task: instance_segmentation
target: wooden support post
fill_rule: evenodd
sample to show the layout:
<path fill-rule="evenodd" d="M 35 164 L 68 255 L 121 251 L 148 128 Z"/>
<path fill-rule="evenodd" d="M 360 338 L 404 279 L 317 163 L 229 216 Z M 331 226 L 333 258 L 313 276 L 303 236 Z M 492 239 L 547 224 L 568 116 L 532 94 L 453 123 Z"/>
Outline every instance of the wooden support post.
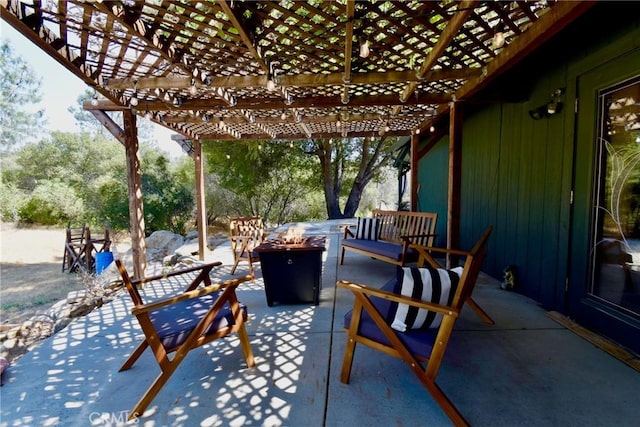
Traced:
<path fill-rule="evenodd" d="M 418 192 L 419 188 L 418 179 L 418 168 L 419 154 L 418 152 L 419 136 L 415 134 L 411 135 L 410 158 L 410 185 L 411 189 L 410 208 L 412 212 L 417 211 L 418 207 Z"/>
<path fill-rule="evenodd" d="M 129 110 L 123 110 L 123 117 L 128 183 L 128 191 L 130 222 L 130 228 L 134 274 L 134 278 L 144 278 L 146 273 L 146 254 L 145 231 L 144 213 L 142 195 L 141 165 L 139 154 L 136 121 L 136 115 Z"/>
<path fill-rule="evenodd" d="M 194 145 L 194 150 L 193 157 L 195 164 L 196 204 L 197 202 L 197 222 L 199 242 L 198 246 L 199 250 L 199 260 L 203 261 L 205 258 L 205 253 L 207 238 L 207 221 L 205 199 L 205 190 L 203 164 L 202 147 L 200 139 L 196 139 Z"/>
<path fill-rule="evenodd" d="M 448 193 L 447 228 L 447 248 L 460 248 L 460 223 L 461 201 L 462 149 L 462 131 L 463 117 L 462 104 L 454 102 L 450 104 L 449 148 Z M 447 259 L 447 266 L 449 269 L 451 263 L 456 261 L 452 259 Z"/>

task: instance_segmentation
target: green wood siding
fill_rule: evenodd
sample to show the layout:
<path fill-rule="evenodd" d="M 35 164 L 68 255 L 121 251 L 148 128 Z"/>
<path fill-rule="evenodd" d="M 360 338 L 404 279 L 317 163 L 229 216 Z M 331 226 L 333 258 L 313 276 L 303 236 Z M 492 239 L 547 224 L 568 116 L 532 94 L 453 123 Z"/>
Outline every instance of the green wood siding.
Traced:
<path fill-rule="evenodd" d="M 604 19 L 601 9 L 595 11 L 584 23 L 564 34 L 564 39 L 554 39 L 547 50 L 535 56 L 520 71 L 523 77 L 514 81 L 527 86 L 529 96 L 526 102 L 488 106 L 471 111 L 471 107 L 466 107 L 463 133 L 461 215 L 461 244 L 469 248 L 488 224 L 494 225 L 487 259 L 482 270 L 499 279 L 505 266 L 516 265 L 521 292 L 533 298 L 549 309 L 565 310 L 565 281 L 568 275 L 572 208 L 570 202 L 573 179 L 576 83 L 580 73 L 639 47 L 640 32 L 637 14 L 621 24 L 619 19 Z M 438 212 L 438 232 L 442 239 L 446 238 L 447 172 L 448 141 L 444 139 L 419 162 L 420 210 Z M 533 121 L 528 111 L 546 103 L 556 88 L 566 88 L 563 111 L 549 118 Z M 589 221 L 588 194 L 576 194 L 578 223 L 584 224 L 581 233 L 585 232 Z M 587 258 L 585 245 L 570 250 L 582 252 L 576 256 Z M 592 168 L 591 163 L 587 162 L 577 168 Z M 610 28 L 604 28 L 600 22 L 607 22 Z M 609 8 L 607 13 L 615 15 L 616 11 Z M 600 32 L 592 31 L 596 23 Z"/>

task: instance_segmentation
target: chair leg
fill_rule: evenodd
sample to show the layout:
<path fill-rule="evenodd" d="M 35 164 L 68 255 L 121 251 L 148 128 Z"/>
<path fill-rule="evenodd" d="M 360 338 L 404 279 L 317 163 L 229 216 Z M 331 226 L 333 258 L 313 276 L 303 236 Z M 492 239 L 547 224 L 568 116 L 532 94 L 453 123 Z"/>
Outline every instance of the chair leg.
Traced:
<path fill-rule="evenodd" d="M 243 323 L 237 332 L 240 340 L 242 351 L 244 355 L 247 366 L 251 368 L 255 366 L 255 362 L 246 327 Z"/>
<path fill-rule="evenodd" d="M 237 267 L 239 263 L 239 261 L 235 261 L 231 271 L 230 274 L 232 275 L 234 274 Z"/>
<path fill-rule="evenodd" d="M 340 379 L 342 383 L 348 384 L 349 382 L 355 350 L 356 345 L 356 341 L 352 337 L 348 336 L 347 339 L 344 357 L 341 372 Z"/>
<path fill-rule="evenodd" d="M 468 304 L 480 318 L 483 322 L 490 325 L 494 325 L 495 321 L 474 301 L 471 297 L 467 297 L 466 304 Z"/>
<path fill-rule="evenodd" d="M 167 371 L 163 371 L 156 379 L 153 383 L 147 390 L 142 397 L 134 407 L 128 417 L 129 422 L 130 421 L 142 416 L 147 407 L 166 383 L 175 370 L 177 365 L 172 363 Z"/>
<path fill-rule="evenodd" d="M 148 342 L 145 340 L 138 345 L 138 346 L 120 368 L 119 371 L 120 372 L 130 369 L 134 364 L 140 356 L 141 356 L 148 346 Z"/>
<path fill-rule="evenodd" d="M 343 246 L 341 250 L 340 265 L 343 265 L 345 253 L 345 249 Z"/>
<path fill-rule="evenodd" d="M 434 381 L 428 380 L 425 375 L 424 377 L 420 377 L 421 382 L 427 389 L 434 399 L 451 420 L 455 426 L 469 426 L 468 422 L 444 393 Z"/>
<path fill-rule="evenodd" d="M 356 338 L 358 331 L 363 308 L 360 295 L 356 295 L 349 328 L 347 331 L 347 337 L 344 357 L 341 372 L 341 382 L 348 384 L 354 356 L 356 344 Z"/>

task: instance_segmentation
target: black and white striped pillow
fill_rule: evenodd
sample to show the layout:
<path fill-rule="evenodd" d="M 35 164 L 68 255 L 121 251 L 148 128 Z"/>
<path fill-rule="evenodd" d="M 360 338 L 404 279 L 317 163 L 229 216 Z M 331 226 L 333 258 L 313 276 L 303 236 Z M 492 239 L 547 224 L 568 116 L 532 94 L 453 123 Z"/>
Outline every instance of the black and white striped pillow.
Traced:
<path fill-rule="evenodd" d="M 398 267 L 398 277 L 395 292 L 410 297 L 442 305 L 450 305 L 452 301 L 462 273 L 462 266 L 449 270 L 443 269 L 408 267 L 402 268 Z M 397 308 L 391 324 L 393 329 L 403 332 L 411 329 L 430 328 L 435 328 L 439 326 L 442 320 L 442 314 L 427 310 L 414 307 L 404 304 L 397 304 Z"/>
<path fill-rule="evenodd" d="M 358 221 L 356 233 L 356 238 L 366 240 L 377 240 L 378 230 L 378 218 L 358 218 Z"/>

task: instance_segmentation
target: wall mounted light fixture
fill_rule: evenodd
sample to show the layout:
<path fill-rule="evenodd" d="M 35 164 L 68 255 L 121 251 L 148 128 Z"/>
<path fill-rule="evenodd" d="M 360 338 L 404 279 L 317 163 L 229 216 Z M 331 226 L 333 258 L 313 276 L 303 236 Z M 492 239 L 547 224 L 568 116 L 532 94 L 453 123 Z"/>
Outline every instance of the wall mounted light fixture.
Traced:
<path fill-rule="evenodd" d="M 549 100 L 544 104 L 529 111 L 530 117 L 535 120 L 539 120 L 544 118 L 548 118 L 558 113 L 562 110 L 563 104 L 561 100 L 565 92 L 565 88 L 557 88 L 551 95 Z"/>

